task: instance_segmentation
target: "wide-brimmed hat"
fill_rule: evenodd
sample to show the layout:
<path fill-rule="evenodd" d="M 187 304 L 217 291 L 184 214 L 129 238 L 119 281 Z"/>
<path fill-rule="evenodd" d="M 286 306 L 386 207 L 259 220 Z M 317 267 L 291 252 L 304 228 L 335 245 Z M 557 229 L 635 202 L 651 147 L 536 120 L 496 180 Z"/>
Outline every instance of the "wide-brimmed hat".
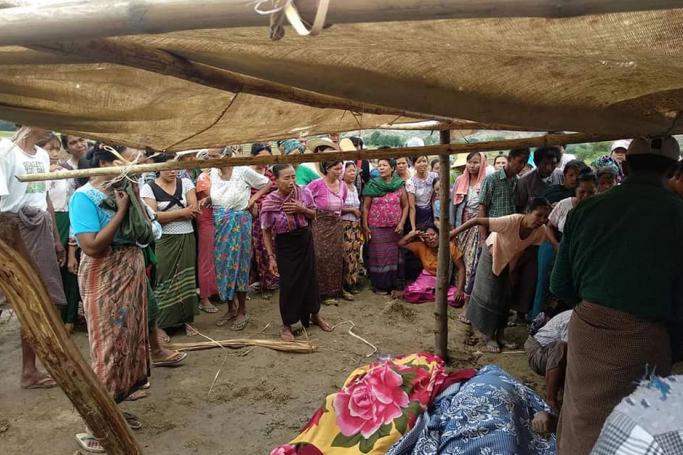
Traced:
<path fill-rule="evenodd" d="M 307 141 L 307 148 L 312 151 L 315 152 L 318 147 L 324 147 L 331 148 L 336 151 L 340 151 L 340 147 L 329 138 L 315 138 Z"/>

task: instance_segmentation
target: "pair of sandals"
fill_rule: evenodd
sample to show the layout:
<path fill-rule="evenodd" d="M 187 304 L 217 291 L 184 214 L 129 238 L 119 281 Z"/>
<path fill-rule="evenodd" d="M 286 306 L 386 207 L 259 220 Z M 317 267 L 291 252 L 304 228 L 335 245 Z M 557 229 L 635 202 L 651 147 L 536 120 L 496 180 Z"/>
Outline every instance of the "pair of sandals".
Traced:
<path fill-rule="evenodd" d="M 240 331 L 245 329 L 248 324 L 249 320 L 249 316 L 246 314 L 242 320 L 237 320 L 239 314 L 235 313 L 230 313 L 221 317 L 216 323 L 217 327 L 222 327 L 226 325 L 229 321 L 234 321 L 231 326 L 230 329 L 234 331 Z"/>
<path fill-rule="evenodd" d="M 501 353 L 503 349 L 511 350 L 515 350 L 519 347 L 517 343 L 511 342 L 504 340 L 500 343 L 496 340 L 492 339 L 486 342 L 486 348 L 488 352 L 493 353 Z"/>
<path fill-rule="evenodd" d="M 75 437 L 81 449 L 89 453 L 105 453 L 105 449 L 97 438 L 86 427 L 86 432 L 76 434 Z M 143 425 L 139 418 L 133 414 L 123 410 L 122 414 L 130 428 L 135 431 L 142 429 Z"/>

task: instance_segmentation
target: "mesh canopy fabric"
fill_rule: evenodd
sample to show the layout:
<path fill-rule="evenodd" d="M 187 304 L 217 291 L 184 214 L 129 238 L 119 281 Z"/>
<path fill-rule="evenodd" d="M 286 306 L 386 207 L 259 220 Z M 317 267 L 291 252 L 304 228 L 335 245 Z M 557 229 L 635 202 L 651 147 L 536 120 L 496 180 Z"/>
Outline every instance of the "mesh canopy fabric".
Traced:
<path fill-rule="evenodd" d="M 625 136 L 682 132 L 678 117 L 683 106 L 683 9 L 650 12 L 627 13 L 557 19 L 530 18 L 468 19 L 333 25 L 316 37 L 299 37 L 289 28 L 284 39 L 273 43 L 263 27 L 202 30 L 112 38 L 114 42 L 131 43 L 164 50 L 198 63 L 323 94 L 425 115 L 511 125 L 539 130 L 564 130 Z M 68 57 L 16 47 L 0 47 L 0 118 L 116 142 L 176 150 L 378 126 L 390 122 L 410 120 L 392 115 L 373 115 L 334 109 L 321 109 L 244 93 L 237 94 L 134 68 L 102 63 L 89 63 L 73 55 Z"/>

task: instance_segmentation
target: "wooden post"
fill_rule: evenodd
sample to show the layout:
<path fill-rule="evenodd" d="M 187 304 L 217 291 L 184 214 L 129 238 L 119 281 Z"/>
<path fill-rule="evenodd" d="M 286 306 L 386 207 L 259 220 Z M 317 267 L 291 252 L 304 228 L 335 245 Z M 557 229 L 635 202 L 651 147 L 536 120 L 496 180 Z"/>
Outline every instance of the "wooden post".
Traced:
<path fill-rule="evenodd" d="M 21 239 L 16 220 L 6 215 L 0 214 L 0 288 L 15 311 L 21 325 L 24 339 L 31 344 L 38 357 L 84 419 L 87 425 L 99 439 L 106 452 L 111 455 L 137 455 L 142 453 L 118 407 L 84 360 L 79 350 L 68 336 L 61 320 L 56 311 L 45 286 L 40 279 Z"/>
<path fill-rule="evenodd" d="M 446 361 L 448 360 L 448 301 L 449 273 L 451 258 L 450 254 L 449 235 L 450 228 L 449 213 L 450 196 L 449 192 L 450 184 L 450 159 L 447 153 L 439 154 L 441 191 L 440 198 L 440 214 L 437 280 L 435 317 L 435 351 Z M 441 144 L 450 144 L 450 130 L 441 130 L 440 139 Z"/>
<path fill-rule="evenodd" d="M 165 170 L 173 170 L 233 166 L 288 164 L 295 164 L 333 160 L 352 160 L 394 158 L 425 155 L 447 155 L 480 151 L 506 150 L 519 147 L 537 147 L 549 145 L 597 142 L 617 140 L 623 136 L 571 133 L 569 134 L 553 134 L 517 139 L 459 144 L 440 144 L 421 147 L 406 147 L 377 150 L 368 150 L 341 152 L 330 152 L 314 154 L 247 156 L 229 157 L 212 160 L 201 160 L 169 161 L 162 163 L 149 163 L 126 166 L 118 166 L 25 175 L 17 178 L 20 182 L 27 182 L 108 175 L 117 175 L 122 173 L 135 174 Z"/>

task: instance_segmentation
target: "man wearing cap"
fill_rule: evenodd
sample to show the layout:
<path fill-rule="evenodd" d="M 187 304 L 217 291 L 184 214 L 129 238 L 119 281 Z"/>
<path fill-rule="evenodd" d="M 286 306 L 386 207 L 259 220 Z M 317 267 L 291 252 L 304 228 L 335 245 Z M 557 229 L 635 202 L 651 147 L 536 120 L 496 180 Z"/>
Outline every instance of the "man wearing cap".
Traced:
<path fill-rule="evenodd" d="M 634 390 L 639 380 L 654 371 L 661 376 L 669 375 L 671 367 L 671 348 L 668 324 L 676 322 L 680 309 L 676 308 L 674 291 L 683 268 L 683 202 L 665 187 L 665 175 L 680 157 L 680 148 L 675 139 L 669 136 L 655 139 L 636 138 L 627 149 L 626 161 L 630 174 L 622 185 L 583 202 L 569 214 L 551 280 L 551 291 L 560 298 L 579 301 L 570 320 L 565 391 L 558 432 L 558 454 L 582 455 L 590 452 L 606 418 L 618 402 Z"/>

